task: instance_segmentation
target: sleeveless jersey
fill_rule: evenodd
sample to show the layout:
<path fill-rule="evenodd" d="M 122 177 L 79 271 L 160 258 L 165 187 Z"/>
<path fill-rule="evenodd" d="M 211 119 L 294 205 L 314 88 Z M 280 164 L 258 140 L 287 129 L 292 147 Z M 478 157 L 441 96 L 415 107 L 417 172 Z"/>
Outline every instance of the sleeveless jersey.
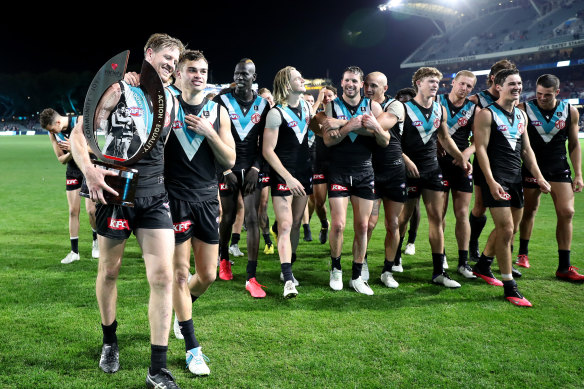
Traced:
<path fill-rule="evenodd" d="M 188 201 L 203 201 L 217 196 L 216 160 L 213 151 L 206 138 L 187 128 L 184 118 L 189 114 L 195 115 L 208 121 L 217 132 L 220 125 L 219 105 L 215 102 L 204 99 L 200 105 L 189 105 L 179 96 L 180 107 L 172 129 L 169 133 L 165 148 L 165 183 L 169 195 L 175 198 Z"/>
<path fill-rule="evenodd" d="M 279 129 L 277 142 L 274 151 L 279 158 L 283 166 L 296 178 L 300 180 L 309 178 L 311 175 L 311 171 L 309 144 L 309 135 L 310 109 L 307 103 L 301 99 L 299 109 L 292 109 L 288 106 L 283 106 L 279 104 L 274 107 L 278 110 L 282 119 Z M 271 174 L 276 175 L 276 172 L 272 170 Z"/>
<path fill-rule="evenodd" d="M 421 174 L 439 169 L 437 158 L 437 130 L 440 126 L 443 120 L 441 107 L 435 100 L 430 108 L 424 108 L 417 104 L 413 99 L 403 104 L 406 106 L 402 138 L 402 147 L 403 151 L 415 164 L 418 170 Z"/>
<path fill-rule="evenodd" d="M 259 169 L 261 168 L 263 159 L 261 149 L 262 145 L 261 141 L 265 124 L 265 120 L 270 107 L 268 101 L 260 96 L 254 91 L 254 96 L 251 102 L 244 102 L 239 100 L 230 92 L 218 95 L 214 100 L 226 108 L 230 117 L 232 134 L 235 141 L 236 149 L 236 161 L 232 170 L 237 170 L 248 169 L 254 166 Z"/>
<path fill-rule="evenodd" d="M 439 96 L 439 103 L 446 108 L 447 116 L 446 121 L 449 133 L 455 143 L 460 151 L 465 150 L 469 145 L 469 140 L 472 130 L 472 125 L 474 121 L 474 116 L 476 109 L 476 105 L 468 99 L 466 99 L 461 107 L 457 107 L 453 104 L 450 101 L 447 94 L 443 94 Z M 452 159 L 450 155 L 446 153 L 446 157 Z"/>
<path fill-rule="evenodd" d="M 109 155 L 115 165 L 115 158 L 128 159 L 147 139 L 153 119 L 153 114 L 150 99 L 140 87 L 134 87 L 122 81 L 118 83 L 123 91 L 117 106 L 108 119 L 111 130 L 106 139 L 104 155 Z M 154 147 L 138 161 L 129 167 L 137 169 L 139 173 L 139 177 L 135 197 L 151 196 L 165 192 L 163 159 L 164 149 L 164 141 L 174 120 L 174 97 L 165 87 L 166 107 L 165 122 L 161 134 Z"/>
<path fill-rule="evenodd" d="M 569 168 L 566 152 L 566 141 L 568 138 L 568 130 L 571 122 L 570 105 L 564 101 L 558 101 L 555 109 L 550 111 L 542 110 L 537 104 L 536 100 L 527 101 L 525 105 L 528 120 L 528 124 L 527 128 L 531 146 L 535 154 L 538 165 L 542 171 L 546 171 L 546 173 L 560 173 Z"/>
<path fill-rule="evenodd" d="M 478 99 L 478 105 L 480 108 L 484 108 L 493 103 L 498 99 L 487 90 L 483 90 L 476 94 L 476 95 Z"/>
<path fill-rule="evenodd" d="M 347 174 L 358 174 L 363 172 L 372 166 L 371 155 L 371 150 L 375 141 L 373 137 L 365 136 L 350 132 L 341 142 L 328 148 L 329 149 L 330 169 L 338 173 Z M 345 120 L 349 120 L 360 115 L 371 113 L 371 99 L 363 97 L 357 106 L 349 106 L 342 98 L 338 97 L 331 102 L 332 106 L 332 114 L 334 118 Z"/>
<path fill-rule="evenodd" d="M 384 178 L 394 176 L 396 171 L 405 169 L 404 166 L 402 154 L 401 139 L 403 131 L 403 122 L 398 122 L 389 130 L 390 134 L 389 144 L 385 147 L 381 147 L 375 142 L 372 149 L 372 161 L 376 179 L 377 178 Z M 402 103 L 394 99 L 388 99 L 381 105 L 385 112 L 392 102 Z"/>
<path fill-rule="evenodd" d="M 515 107 L 512 112 L 507 112 L 496 103 L 494 103 L 487 108 L 491 111 L 492 117 L 491 132 L 487 152 L 493 177 L 505 180 L 512 183 L 516 183 L 521 181 L 521 163 L 522 135 L 526 128 L 526 119 L 522 111 Z"/>
<path fill-rule="evenodd" d="M 69 123 L 66 129 L 63 130 L 59 133 L 55 134 L 57 141 L 62 141 L 69 140 L 71 133 L 79 118 L 78 114 L 74 116 L 69 116 Z M 78 175 L 83 174 L 72 157 L 67 163 L 66 171 L 68 175 Z"/>

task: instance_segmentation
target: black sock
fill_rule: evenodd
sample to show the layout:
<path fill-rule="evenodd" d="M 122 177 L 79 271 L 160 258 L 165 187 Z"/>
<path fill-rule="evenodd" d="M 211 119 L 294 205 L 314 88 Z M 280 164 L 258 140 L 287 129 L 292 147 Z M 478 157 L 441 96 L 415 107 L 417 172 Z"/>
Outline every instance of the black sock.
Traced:
<path fill-rule="evenodd" d="M 320 220 L 321 224 L 321 228 L 328 229 L 329 225 L 328 220 L 326 219 L 322 220 Z"/>
<path fill-rule="evenodd" d="M 490 268 L 495 257 L 491 257 L 487 256 L 483 253 L 479 258 L 476 265 L 478 269 L 483 270 L 490 270 Z"/>
<path fill-rule="evenodd" d="M 387 272 L 392 272 L 392 268 L 394 264 L 394 263 L 392 260 L 391 262 L 386 259 L 384 261 L 384 265 L 382 271 L 382 273 Z"/>
<path fill-rule="evenodd" d="M 276 235 L 278 234 L 277 221 L 278 220 L 275 220 L 273 226 L 272 224 L 272 229 Z"/>
<path fill-rule="evenodd" d="M 518 254 L 521 255 L 528 255 L 528 249 L 529 239 L 520 239 L 520 245 Z"/>
<path fill-rule="evenodd" d="M 337 257 L 331 257 L 331 270 L 335 269 L 342 270 L 341 267 L 341 256 Z"/>
<path fill-rule="evenodd" d="M 238 233 L 232 233 L 231 240 L 231 245 L 233 245 L 238 244 L 238 243 L 240 239 L 240 234 Z"/>
<path fill-rule="evenodd" d="M 151 343 L 151 359 L 150 374 L 155 375 L 159 373 L 162 368 L 166 368 L 168 346 L 152 345 Z"/>
<path fill-rule="evenodd" d="M 262 234 L 266 245 L 271 246 L 273 244 L 271 240 L 270 234 L 268 233 L 266 234 Z"/>
<path fill-rule="evenodd" d="M 507 296 L 511 296 L 515 295 L 515 289 L 517 285 L 515 280 L 513 279 L 509 280 L 502 280 L 504 289 L 504 295 Z"/>
<path fill-rule="evenodd" d="M 248 261 L 246 268 L 247 274 L 247 278 L 248 282 L 251 278 L 255 278 L 256 276 L 257 261 Z"/>
<path fill-rule="evenodd" d="M 74 237 L 76 238 L 70 238 L 71 246 L 71 251 L 75 253 L 79 253 L 78 246 L 78 237 Z"/>
<path fill-rule="evenodd" d="M 292 253 L 291 256 L 291 262 L 292 264 L 296 262 L 297 256 L 296 258 L 296 253 Z"/>
<path fill-rule="evenodd" d="M 303 228 L 305 235 L 309 230 L 310 232 L 310 225 L 308 224 L 303 224 Z"/>
<path fill-rule="evenodd" d="M 291 263 L 281 263 L 281 270 L 283 274 L 284 278 L 284 282 L 293 280 L 292 265 Z"/>
<path fill-rule="evenodd" d="M 469 217 L 469 221 L 471 229 L 470 240 L 472 242 L 476 242 L 476 246 L 478 247 L 478 240 L 487 221 L 487 216 L 485 215 L 478 217 L 474 216 L 471 211 Z"/>
<path fill-rule="evenodd" d="M 117 327 L 117 320 L 114 320 L 111 325 L 107 326 L 101 324 L 102 328 L 103 336 L 103 342 L 104 344 L 108 344 L 117 343 L 117 337 L 116 333 Z"/>
<path fill-rule="evenodd" d="M 459 257 L 458 264 L 459 268 L 461 266 L 466 266 L 468 261 L 468 250 L 459 250 L 458 253 Z"/>
<path fill-rule="evenodd" d="M 229 260 L 229 248 L 220 246 L 219 249 L 219 256 L 220 260 Z"/>
<path fill-rule="evenodd" d="M 417 236 L 417 231 L 413 231 L 409 230 L 408 233 L 408 238 L 407 243 L 410 244 L 414 244 Z"/>
<path fill-rule="evenodd" d="M 192 319 L 185 321 L 179 321 L 180 331 L 184 338 L 185 342 L 185 346 L 186 352 L 194 348 L 199 347 L 199 343 L 196 338 L 194 331 L 194 327 Z"/>
<path fill-rule="evenodd" d="M 361 263 L 353 262 L 352 265 L 352 280 L 354 280 L 360 277 L 361 275 L 363 264 Z"/>
<path fill-rule="evenodd" d="M 433 271 L 433 276 L 441 275 L 444 271 L 443 266 L 443 262 L 444 254 L 440 253 L 432 253 Z"/>
<path fill-rule="evenodd" d="M 396 265 L 400 265 L 401 263 L 401 253 L 404 237 L 400 237 L 400 241 L 399 242 L 394 260 L 394 261 Z"/>
<path fill-rule="evenodd" d="M 94 241 L 97 240 L 97 231 L 92 229 L 92 236 Z"/>
<path fill-rule="evenodd" d="M 570 259 L 570 250 L 558 250 L 559 258 L 559 262 L 558 271 L 563 272 L 564 272 L 568 271 L 570 266 L 571 266 Z"/>

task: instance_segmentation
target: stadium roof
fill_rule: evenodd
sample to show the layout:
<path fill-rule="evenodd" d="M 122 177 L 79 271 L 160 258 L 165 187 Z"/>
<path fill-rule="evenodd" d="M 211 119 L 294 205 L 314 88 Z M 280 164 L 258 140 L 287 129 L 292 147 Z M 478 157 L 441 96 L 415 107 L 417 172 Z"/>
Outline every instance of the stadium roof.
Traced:
<path fill-rule="evenodd" d="M 514 8 L 526 3 L 530 5 L 539 13 L 539 7 L 549 0 L 444 0 L 389 0 L 377 7 L 382 11 L 387 11 L 411 15 L 418 16 L 430 19 L 442 34 L 448 29 L 465 21 L 499 11 L 504 8 Z"/>

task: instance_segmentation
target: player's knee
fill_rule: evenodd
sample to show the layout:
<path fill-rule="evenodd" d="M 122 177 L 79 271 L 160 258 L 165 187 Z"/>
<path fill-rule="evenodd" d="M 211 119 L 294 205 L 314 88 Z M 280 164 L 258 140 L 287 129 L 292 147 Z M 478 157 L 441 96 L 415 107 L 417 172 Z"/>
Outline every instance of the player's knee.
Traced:
<path fill-rule="evenodd" d="M 171 270 L 164 267 L 159 267 L 151 272 L 148 278 L 151 289 L 165 289 L 169 288 L 172 284 L 173 276 Z"/>
<path fill-rule="evenodd" d="M 557 211 L 557 214 L 558 220 L 572 220 L 575 213 L 574 207 L 570 206 L 562 206 L 564 207 L 560 207 Z"/>
<path fill-rule="evenodd" d="M 330 227 L 331 233 L 335 234 L 336 233 L 341 233 L 344 231 L 345 227 L 345 221 L 343 220 L 333 220 L 331 223 Z"/>
<path fill-rule="evenodd" d="M 215 268 L 209 268 L 211 269 L 204 270 L 197 273 L 199 280 L 204 287 L 206 288 L 208 287 L 215 281 L 217 272 Z"/>

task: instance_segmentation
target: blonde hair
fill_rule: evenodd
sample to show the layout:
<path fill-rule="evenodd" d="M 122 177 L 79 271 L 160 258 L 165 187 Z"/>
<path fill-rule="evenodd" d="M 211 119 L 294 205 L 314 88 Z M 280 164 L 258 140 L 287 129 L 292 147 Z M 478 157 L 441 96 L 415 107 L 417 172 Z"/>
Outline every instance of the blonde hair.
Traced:
<path fill-rule="evenodd" d="M 444 78 L 443 77 L 443 75 L 437 68 L 431 67 L 420 67 L 414 74 L 412 78 L 412 85 L 414 89 L 416 92 L 418 91 L 417 82 L 418 81 L 428 77 L 436 77 L 440 79 Z"/>
<path fill-rule="evenodd" d="M 184 45 L 179 39 L 171 37 L 167 34 L 163 33 L 155 33 L 150 36 L 144 47 L 144 54 L 146 54 L 147 50 L 151 48 L 155 53 L 163 49 L 170 49 L 177 48 L 179 51 L 179 55 L 183 53 L 185 49 Z"/>
<path fill-rule="evenodd" d="M 296 69 L 291 66 L 286 66 L 286 67 L 278 71 L 274 79 L 273 88 L 273 95 L 275 103 L 283 106 L 287 105 L 287 99 L 289 95 L 289 89 L 291 89 L 291 72 Z"/>

